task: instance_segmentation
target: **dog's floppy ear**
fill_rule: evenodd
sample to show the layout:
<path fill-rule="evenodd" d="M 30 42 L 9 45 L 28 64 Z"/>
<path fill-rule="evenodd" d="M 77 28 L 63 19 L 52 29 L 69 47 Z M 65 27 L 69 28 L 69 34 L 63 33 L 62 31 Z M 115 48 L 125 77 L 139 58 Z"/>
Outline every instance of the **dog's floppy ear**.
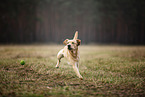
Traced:
<path fill-rule="evenodd" d="M 67 45 L 67 43 L 68 39 L 64 40 L 63 44 Z"/>
<path fill-rule="evenodd" d="M 81 43 L 81 40 L 79 39 L 77 39 L 77 45 L 78 47 Z"/>

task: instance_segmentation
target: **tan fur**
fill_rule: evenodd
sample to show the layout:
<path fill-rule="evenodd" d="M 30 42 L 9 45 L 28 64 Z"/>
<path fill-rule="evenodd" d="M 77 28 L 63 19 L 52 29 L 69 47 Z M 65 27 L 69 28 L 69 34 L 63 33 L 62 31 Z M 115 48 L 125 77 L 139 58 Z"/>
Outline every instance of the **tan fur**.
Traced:
<path fill-rule="evenodd" d="M 74 36 L 73 40 L 76 40 L 78 37 L 78 32 L 77 30 Z"/>
<path fill-rule="evenodd" d="M 73 40 L 71 40 L 67 39 L 63 42 L 66 46 L 58 52 L 57 57 L 58 60 L 56 66 L 58 69 L 60 62 L 61 58 L 65 57 L 73 67 L 73 68 L 76 73 L 78 77 L 82 79 L 83 77 L 80 75 L 78 67 L 79 65 L 79 61 L 80 55 L 79 54 L 79 50 L 78 46 L 80 45 L 81 41 L 82 40 L 77 39 L 78 37 L 78 32 L 77 30 L 74 36 Z M 69 50 L 69 46 L 70 44 L 70 48 Z"/>

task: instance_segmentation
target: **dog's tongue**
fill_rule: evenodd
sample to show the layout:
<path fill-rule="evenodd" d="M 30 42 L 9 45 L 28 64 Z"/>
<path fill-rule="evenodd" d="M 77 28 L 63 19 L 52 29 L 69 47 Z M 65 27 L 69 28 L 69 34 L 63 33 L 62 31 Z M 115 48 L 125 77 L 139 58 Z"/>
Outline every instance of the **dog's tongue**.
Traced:
<path fill-rule="evenodd" d="M 76 40 L 78 37 L 78 31 L 76 31 L 76 32 L 73 39 Z"/>

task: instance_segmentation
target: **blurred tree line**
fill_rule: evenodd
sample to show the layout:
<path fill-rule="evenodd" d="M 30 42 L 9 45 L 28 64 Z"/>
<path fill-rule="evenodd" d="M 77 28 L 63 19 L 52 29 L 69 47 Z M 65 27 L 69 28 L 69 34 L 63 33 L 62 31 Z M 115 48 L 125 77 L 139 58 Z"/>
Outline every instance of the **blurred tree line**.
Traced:
<path fill-rule="evenodd" d="M 75 31 L 78 30 L 79 32 L 79 37 L 83 43 L 108 43 L 131 44 L 145 44 L 145 0 L 5 0 L 0 2 L 0 43 L 32 43 L 36 42 L 45 43 L 43 42 L 50 43 L 48 42 L 57 43 L 62 43 L 63 40 L 67 38 L 72 38 Z"/>

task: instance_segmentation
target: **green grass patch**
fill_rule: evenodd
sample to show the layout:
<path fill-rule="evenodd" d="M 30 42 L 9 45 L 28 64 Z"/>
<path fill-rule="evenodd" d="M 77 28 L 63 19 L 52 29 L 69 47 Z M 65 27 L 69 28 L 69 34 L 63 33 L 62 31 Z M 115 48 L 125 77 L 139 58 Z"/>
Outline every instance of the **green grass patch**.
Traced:
<path fill-rule="evenodd" d="M 81 56 L 79 69 L 81 74 L 84 78 L 82 81 L 78 78 L 73 70 L 71 65 L 68 65 L 66 60 L 62 59 L 59 69 L 55 68 L 56 63 L 57 59 L 56 57 L 57 53 L 63 46 L 59 45 L 6 45 L 0 45 L 0 96 L 6 97 L 9 96 L 20 97 L 18 96 L 27 97 L 47 97 L 49 96 L 56 97 L 60 96 L 65 97 L 70 97 L 99 96 L 111 96 L 109 97 L 116 96 L 145 96 L 145 46 L 109 46 L 89 45 L 80 46 L 80 54 Z M 25 60 L 25 65 L 21 65 L 20 62 L 21 60 Z"/>

